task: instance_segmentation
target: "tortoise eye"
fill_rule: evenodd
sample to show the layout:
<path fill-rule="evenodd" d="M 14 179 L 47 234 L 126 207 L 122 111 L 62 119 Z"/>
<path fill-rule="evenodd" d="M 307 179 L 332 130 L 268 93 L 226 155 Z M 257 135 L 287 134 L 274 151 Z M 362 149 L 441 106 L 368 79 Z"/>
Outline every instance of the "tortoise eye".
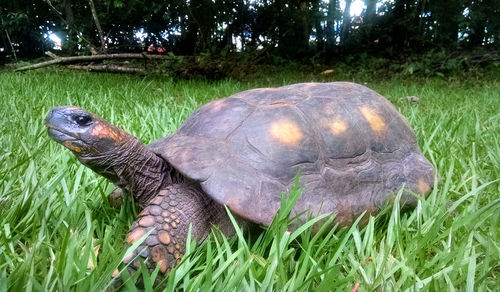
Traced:
<path fill-rule="evenodd" d="M 88 115 L 84 114 L 80 115 L 75 115 L 72 117 L 75 122 L 80 126 L 87 126 L 92 122 L 92 118 Z"/>

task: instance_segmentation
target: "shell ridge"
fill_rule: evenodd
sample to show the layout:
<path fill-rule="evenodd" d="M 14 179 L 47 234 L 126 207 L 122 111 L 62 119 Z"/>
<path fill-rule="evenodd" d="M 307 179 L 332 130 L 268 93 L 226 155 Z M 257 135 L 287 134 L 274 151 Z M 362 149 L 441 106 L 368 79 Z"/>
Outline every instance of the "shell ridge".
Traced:
<path fill-rule="evenodd" d="M 225 139 L 226 143 L 234 133 L 243 125 L 245 121 L 247 121 L 250 116 L 254 114 L 257 109 L 257 106 L 253 106 L 253 108 L 251 112 L 247 114 L 247 115 L 234 129 L 230 131 L 228 135 L 226 135 Z M 253 105 L 248 104 L 251 106 Z"/>

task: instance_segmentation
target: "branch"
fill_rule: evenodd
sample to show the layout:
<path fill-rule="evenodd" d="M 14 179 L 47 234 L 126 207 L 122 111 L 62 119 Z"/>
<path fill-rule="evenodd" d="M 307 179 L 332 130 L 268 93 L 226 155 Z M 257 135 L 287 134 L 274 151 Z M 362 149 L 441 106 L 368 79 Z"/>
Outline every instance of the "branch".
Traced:
<path fill-rule="evenodd" d="M 60 57 L 56 59 L 35 64 L 18 68 L 13 71 L 22 71 L 40 68 L 56 64 L 63 64 L 83 62 L 88 62 L 101 60 L 114 59 L 140 59 L 159 60 L 163 60 L 171 58 L 170 56 L 158 55 L 151 55 L 135 53 L 126 53 L 122 54 L 107 54 L 84 56 Z"/>
<path fill-rule="evenodd" d="M 91 71 L 106 72 L 127 73 L 141 73 L 145 74 L 146 72 L 145 70 L 138 68 L 125 67 L 113 65 L 87 65 L 83 66 L 79 65 L 69 65 L 66 67 L 73 69 L 77 69 Z"/>
<path fill-rule="evenodd" d="M 47 51 L 46 50 L 45 55 L 52 57 L 54 59 L 59 59 L 60 57 L 53 53 L 49 51 Z"/>
<path fill-rule="evenodd" d="M 95 7 L 93 0 L 89 0 L 89 3 L 94 21 L 97 29 L 101 44 L 101 50 L 102 52 L 106 52 L 106 45 L 105 43 L 103 31 L 100 24 Z"/>

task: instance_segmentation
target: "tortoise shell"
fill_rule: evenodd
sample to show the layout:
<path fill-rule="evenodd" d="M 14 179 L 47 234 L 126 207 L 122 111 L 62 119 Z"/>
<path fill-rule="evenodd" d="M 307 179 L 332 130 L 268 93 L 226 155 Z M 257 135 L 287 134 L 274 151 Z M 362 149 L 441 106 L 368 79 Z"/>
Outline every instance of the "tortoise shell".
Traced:
<path fill-rule="evenodd" d="M 305 211 L 312 216 L 333 211 L 337 216 L 335 220 L 343 225 L 351 223 L 365 210 L 373 214 L 404 186 L 408 190 L 402 198 L 407 204 L 414 205 L 418 199 L 411 193 L 427 195 L 433 186 L 434 176 L 433 167 L 421 153 L 415 135 L 406 120 L 387 99 L 368 88 L 357 84 L 345 82 L 328 83 L 305 83 L 281 87 L 249 90 L 206 104 L 193 113 L 176 132 L 149 145 L 151 150 L 165 159 L 186 177 L 199 182 L 203 190 L 217 202 L 227 205 L 231 211 L 253 222 L 269 225 L 280 206 L 280 194 L 290 190 L 296 175 L 300 172 L 301 195 L 292 213 L 297 214 Z"/>

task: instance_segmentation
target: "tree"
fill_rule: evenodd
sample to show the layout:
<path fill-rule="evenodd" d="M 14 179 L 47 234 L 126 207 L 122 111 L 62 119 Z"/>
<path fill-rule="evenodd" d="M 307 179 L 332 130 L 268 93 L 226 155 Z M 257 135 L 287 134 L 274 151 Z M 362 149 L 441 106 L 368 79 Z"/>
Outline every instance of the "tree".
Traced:
<path fill-rule="evenodd" d="M 352 1 L 353 0 L 345 0 L 345 7 L 342 18 L 342 22 L 340 38 L 340 43 L 343 48 L 346 50 L 349 37 L 349 35 L 351 27 L 351 20 L 350 9 Z"/>
<path fill-rule="evenodd" d="M 437 27 L 436 40 L 438 44 L 442 47 L 449 48 L 453 48 L 457 47 L 458 36 L 459 28 L 459 24 L 461 20 L 462 16 L 463 7 L 462 0 L 443 0 L 441 1 L 430 2 L 431 15 L 433 15 L 437 23 Z"/>
<path fill-rule="evenodd" d="M 338 23 L 340 13 L 339 9 L 338 0 L 330 0 L 328 5 L 326 25 L 326 49 L 328 56 L 335 52 L 334 51 L 336 47 L 336 41 L 338 28 L 336 26 L 336 22 Z"/>
<path fill-rule="evenodd" d="M 403 53 L 418 53 L 441 48 L 448 49 L 486 47 L 498 47 L 500 40 L 500 0 L 401 0 L 387 1 L 365 0 L 366 9 L 360 17 L 352 18 L 350 12 L 353 0 L 344 0 L 345 6 L 341 9 L 339 0 L 265 0 L 255 1 L 233 0 L 164 0 L 152 1 L 146 5 L 140 0 L 27 0 L 7 1 L 0 6 L 0 37 L 3 50 L 22 58 L 33 58 L 41 56 L 50 42 L 46 37 L 53 32 L 63 40 L 63 52 L 59 55 L 87 54 L 91 51 L 106 50 L 110 53 L 144 51 L 150 46 L 162 48 L 179 55 L 190 55 L 223 56 L 240 48 L 245 52 L 258 51 L 276 57 L 271 60 L 305 60 L 312 55 L 319 55 L 330 59 L 348 54 L 364 52 L 392 57 L 396 57 Z"/>

